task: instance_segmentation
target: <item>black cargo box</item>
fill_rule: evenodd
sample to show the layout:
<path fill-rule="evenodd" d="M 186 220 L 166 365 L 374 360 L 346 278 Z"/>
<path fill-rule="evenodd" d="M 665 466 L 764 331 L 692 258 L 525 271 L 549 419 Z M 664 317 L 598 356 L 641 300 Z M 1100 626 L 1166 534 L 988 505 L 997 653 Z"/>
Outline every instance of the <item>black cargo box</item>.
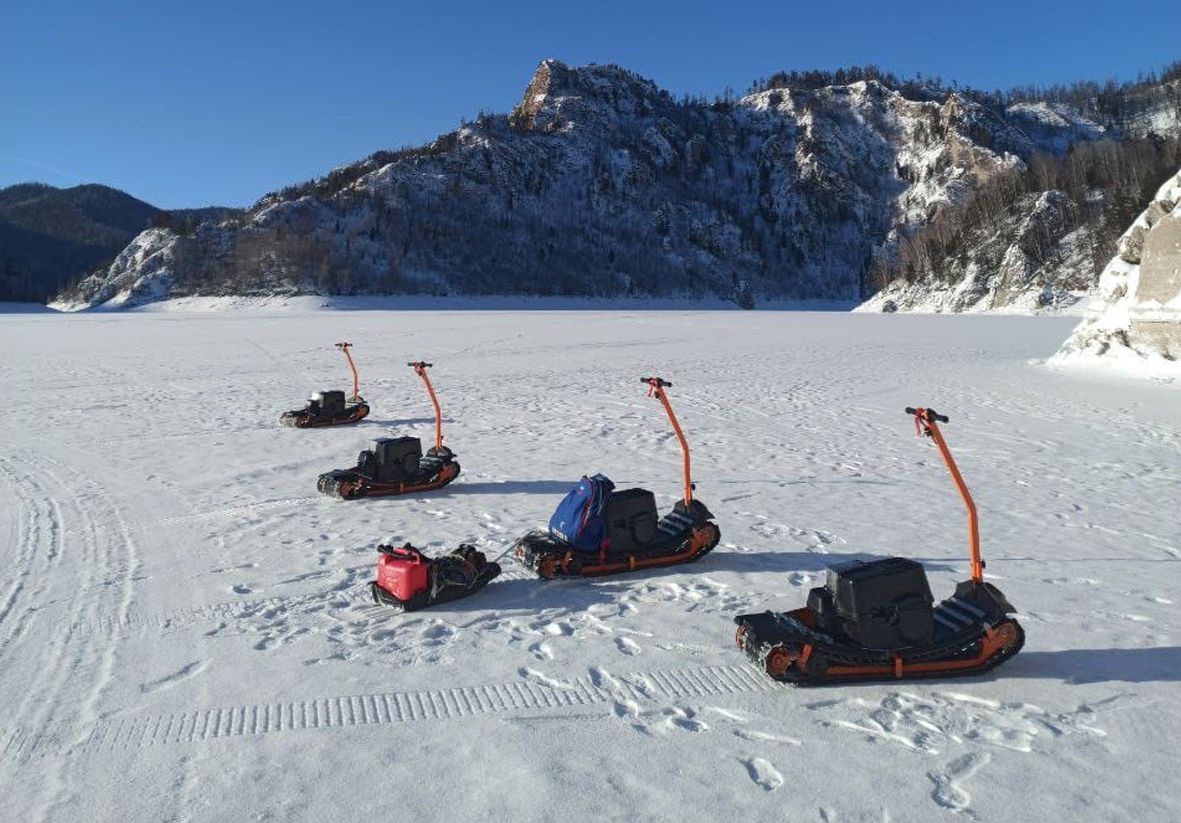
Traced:
<path fill-rule="evenodd" d="M 335 414 L 343 412 L 345 405 L 344 391 L 333 390 L 314 393 L 311 397 L 312 402 L 320 412 L 327 414 Z"/>
<path fill-rule="evenodd" d="M 828 568 L 826 586 L 831 595 L 833 608 L 846 634 L 861 645 L 870 648 L 898 648 L 929 643 L 933 635 L 932 597 L 923 567 L 915 561 L 899 557 L 873 561 L 855 561 Z"/>
<path fill-rule="evenodd" d="M 376 459 L 378 482 L 394 482 L 408 480 L 417 473 L 421 456 L 421 441 L 415 437 L 400 437 L 398 438 L 382 438 L 374 441 L 373 451 Z"/>
<path fill-rule="evenodd" d="M 611 552 L 637 552 L 656 538 L 658 520 L 654 495 L 646 489 L 634 488 L 611 492 L 605 511 Z"/>

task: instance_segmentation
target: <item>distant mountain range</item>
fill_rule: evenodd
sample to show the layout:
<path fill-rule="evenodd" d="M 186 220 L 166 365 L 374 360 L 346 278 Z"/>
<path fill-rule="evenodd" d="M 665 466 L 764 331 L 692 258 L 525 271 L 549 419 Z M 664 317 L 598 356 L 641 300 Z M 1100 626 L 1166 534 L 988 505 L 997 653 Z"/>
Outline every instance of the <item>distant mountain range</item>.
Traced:
<path fill-rule="evenodd" d="M 867 307 L 889 310 L 1034 309 L 1066 305 L 1091 289 L 1122 230 L 1181 161 L 1181 66 L 1149 82 L 987 94 L 891 77 L 870 69 L 771 76 L 740 98 L 678 98 L 617 65 L 572 67 L 548 59 L 538 66 L 519 104 L 510 113 L 483 115 L 421 147 L 378 153 L 319 178 L 266 195 L 249 209 L 200 219 L 161 221 L 126 244 L 111 263 L 59 294 L 59 307 L 120 306 L 189 295 L 382 294 L 724 297 L 745 305 L 769 298 L 873 299 Z"/>
<path fill-rule="evenodd" d="M 36 301 L 44 302 L 64 286 L 104 264 L 108 265 L 134 237 L 154 223 L 161 225 L 183 225 L 187 222 L 223 218 L 233 211 L 219 208 L 164 211 L 114 188 L 92 184 L 63 189 L 39 183 L 24 183 L 0 189 L 0 300 Z"/>

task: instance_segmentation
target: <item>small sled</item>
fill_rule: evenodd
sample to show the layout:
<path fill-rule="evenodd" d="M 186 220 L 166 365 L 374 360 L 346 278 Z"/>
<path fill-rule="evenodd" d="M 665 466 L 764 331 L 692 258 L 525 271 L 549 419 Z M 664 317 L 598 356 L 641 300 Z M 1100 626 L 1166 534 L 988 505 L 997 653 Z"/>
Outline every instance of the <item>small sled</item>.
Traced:
<path fill-rule="evenodd" d="M 646 489 L 614 490 L 614 483 L 601 475 L 584 478 L 559 506 L 547 530 L 533 530 L 521 537 L 513 549 L 519 561 L 542 578 L 591 577 L 656 568 L 696 561 L 711 551 L 720 541 L 720 531 L 707 507 L 693 497 L 688 444 L 663 390 L 673 384 L 656 377 L 640 379 L 665 409 L 681 447 L 683 460 L 683 498 L 677 501 L 672 511 L 658 520 L 654 495 Z"/>
<path fill-rule="evenodd" d="M 472 546 L 463 543 L 456 551 L 431 559 L 408 543 L 401 547 L 380 545 L 376 580 L 369 583 L 374 603 L 393 607 L 401 611 L 413 611 L 462 598 L 475 593 L 501 573 L 498 563 L 486 561 L 485 555 Z"/>
<path fill-rule="evenodd" d="M 408 363 L 424 382 L 435 410 L 435 445 L 423 454 L 420 439 L 415 437 L 383 438 L 375 440 L 371 448 L 361 452 L 356 466 L 349 469 L 335 470 L 319 475 L 316 488 L 322 493 L 348 500 L 359 498 L 408 494 L 440 488 L 452 482 L 460 473 L 460 466 L 451 450 L 442 444 L 440 406 L 425 370 L 433 364 L 421 362 Z"/>
<path fill-rule="evenodd" d="M 354 391 L 351 399 L 346 402 L 345 393 L 337 390 L 317 392 L 312 395 L 304 408 L 286 412 L 281 415 L 280 421 L 283 426 L 299 428 L 309 428 L 344 425 L 355 423 L 366 417 L 370 411 L 370 407 L 359 394 L 357 371 L 349 352 L 352 343 L 342 342 L 335 344 L 345 355 L 354 376 Z"/>
<path fill-rule="evenodd" d="M 870 562 L 856 561 L 829 568 L 825 586 L 810 590 L 806 607 L 788 611 L 738 615 L 736 643 L 755 664 L 776 680 L 801 685 L 856 681 L 940 678 L 978 674 L 992 669 L 1017 654 L 1024 642 L 1024 630 L 1010 615 L 1015 611 L 998 588 L 984 581 L 975 505 L 936 423 L 949 420 L 932 409 L 905 409 L 915 417 L 916 431 L 934 440 L 967 507 L 970 537 L 971 578 L 958 584 L 953 595 L 935 607 L 922 565 L 899 556 Z"/>

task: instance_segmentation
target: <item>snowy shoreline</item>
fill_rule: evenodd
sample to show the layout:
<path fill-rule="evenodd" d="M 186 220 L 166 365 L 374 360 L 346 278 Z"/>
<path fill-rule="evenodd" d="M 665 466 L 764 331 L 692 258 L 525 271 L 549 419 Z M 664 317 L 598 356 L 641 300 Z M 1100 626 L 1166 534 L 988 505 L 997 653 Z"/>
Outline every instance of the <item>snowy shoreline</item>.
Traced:
<path fill-rule="evenodd" d="M 91 307 L 82 304 L 52 303 L 42 309 L 65 313 L 272 311 L 544 311 L 744 311 L 732 301 L 715 298 L 666 297 L 604 298 L 496 295 L 475 296 L 379 295 L 352 296 L 297 295 L 277 296 L 198 296 L 145 301 L 139 303 Z M 897 311 L 898 315 L 1001 316 L 1054 317 L 1085 316 L 1092 311 L 1084 298 L 1066 309 L 1009 306 L 1004 308 L 948 312 L 926 306 Z M 872 300 L 859 304 L 855 301 L 777 299 L 758 301 L 752 311 L 809 311 L 872 314 L 886 314 Z M 34 306 L 38 304 L 7 304 L 13 306 Z"/>

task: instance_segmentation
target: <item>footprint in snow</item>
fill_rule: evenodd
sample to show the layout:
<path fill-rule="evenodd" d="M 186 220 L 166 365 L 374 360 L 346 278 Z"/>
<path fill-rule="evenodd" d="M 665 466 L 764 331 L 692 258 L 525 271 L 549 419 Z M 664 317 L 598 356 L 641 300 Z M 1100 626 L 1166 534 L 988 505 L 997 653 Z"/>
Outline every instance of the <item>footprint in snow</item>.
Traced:
<path fill-rule="evenodd" d="M 183 681 L 196 676 L 202 672 L 209 664 L 209 660 L 203 660 L 190 663 L 171 673 L 156 680 L 141 684 L 140 691 L 144 693 L 152 693 L 167 689 Z"/>
<path fill-rule="evenodd" d="M 553 652 L 548 643 L 543 641 L 530 645 L 528 649 L 536 659 L 545 661 L 552 660 L 554 656 Z"/>
<path fill-rule="evenodd" d="M 784 779 L 781 774 L 769 760 L 758 757 L 744 759 L 740 758 L 740 762 L 744 765 L 751 780 L 762 789 L 769 792 L 776 790 L 783 785 Z"/>
<path fill-rule="evenodd" d="M 420 632 L 420 636 L 429 639 L 439 639 L 453 634 L 453 630 L 447 625 L 441 622 L 436 622 L 424 628 Z"/>
<path fill-rule="evenodd" d="M 663 710 L 666 728 L 675 729 L 691 732 L 703 732 L 709 730 L 709 725 L 703 721 L 695 718 L 697 713 L 692 709 L 674 706 Z"/>
<path fill-rule="evenodd" d="M 615 643 L 619 651 L 623 654 L 631 656 L 637 655 L 641 652 L 641 648 L 636 642 L 624 637 L 616 638 Z"/>
<path fill-rule="evenodd" d="M 542 672 L 532 668 L 524 667 L 518 668 L 518 675 L 524 679 L 528 680 L 553 689 L 568 690 L 572 690 L 575 688 L 571 683 L 549 676 Z"/>
<path fill-rule="evenodd" d="M 741 739 L 752 742 L 762 742 L 782 745 L 799 746 L 803 745 L 801 741 L 790 737 L 776 735 L 759 731 L 740 728 L 733 730 L 733 734 Z"/>
<path fill-rule="evenodd" d="M 935 803 L 954 812 L 961 812 L 967 810 L 971 801 L 971 795 L 961 785 L 990 761 L 990 755 L 986 753 L 968 753 L 952 761 L 944 772 L 928 772 L 928 778 L 935 784 L 931 796 Z"/>

